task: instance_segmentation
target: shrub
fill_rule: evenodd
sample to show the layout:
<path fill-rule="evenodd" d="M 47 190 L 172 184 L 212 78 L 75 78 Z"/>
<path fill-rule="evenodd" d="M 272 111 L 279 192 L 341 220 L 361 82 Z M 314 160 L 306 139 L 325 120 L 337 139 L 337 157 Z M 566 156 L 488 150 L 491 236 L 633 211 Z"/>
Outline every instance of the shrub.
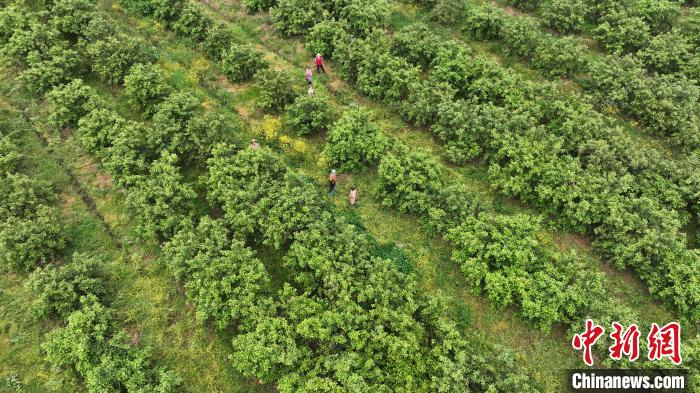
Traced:
<path fill-rule="evenodd" d="M 107 292 L 106 277 L 101 267 L 102 261 L 89 255 L 75 253 L 71 262 L 61 265 L 48 265 L 33 272 L 25 285 L 35 293 L 36 298 L 32 305 L 33 312 L 40 318 L 55 318 L 63 320 L 71 313 L 79 309 L 80 305 L 80 298 L 84 296 L 93 295 L 99 299 L 104 298 Z"/>
<path fill-rule="evenodd" d="M 269 148 L 251 149 L 245 149 L 236 153 L 229 145 L 219 145 L 214 149 L 212 157 L 208 159 L 207 197 L 211 202 L 221 206 L 226 214 L 227 223 L 231 226 L 235 233 L 245 237 L 257 230 L 258 222 L 257 215 L 261 200 L 272 190 L 277 190 L 282 187 L 281 183 L 287 170 L 286 165 L 279 155 L 272 152 Z"/>
<path fill-rule="evenodd" d="M 146 114 L 153 114 L 156 108 L 170 92 L 170 88 L 165 81 L 165 74 L 160 66 L 153 64 L 135 64 L 129 71 L 128 75 L 125 76 L 124 81 L 125 91 L 130 103 L 138 106 L 143 109 Z"/>
<path fill-rule="evenodd" d="M 253 46 L 244 44 L 237 44 L 233 43 L 222 55 L 221 66 L 222 70 L 232 82 L 237 83 L 245 82 L 251 80 L 258 70 L 264 70 L 268 68 L 268 62 L 265 60 L 263 52 L 256 50 Z"/>
<path fill-rule="evenodd" d="M 408 90 L 410 85 L 419 81 L 420 79 L 418 68 L 410 65 L 402 58 L 391 55 L 387 53 L 381 53 L 366 59 L 359 65 L 357 84 L 360 91 L 372 99 L 381 100 L 392 103 L 398 102 L 404 99 L 408 96 Z"/>
<path fill-rule="evenodd" d="M 242 0 L 242 2 L 248 12 L 252 14 L 253 13 L 264 11 L 267 11 L 277 3 L 277 0 Z"/>
<path fill-rule="evenodd" d="M 164 151 L 160 159 L 152 163 L 148 175 L 141 178 L 129 192 L 126 199 L 127 205 L 135 212 L 136 232 L 141 238 L 151 240 L 160 240 L 169 239 L 184 222 L 191 217 L 196 194 L 187 184 L 183 183 L 179 168 L 175 165 L 178 159 L 176 155 Z"/>
<path fill-rule="evenodd" d="M 527 60 L 531 60 L 537 48 L 544 46 L 542 42 L 543 40 L 543 35 L 534 19 L 522 17 L 510 20 L 502 26 L 501 33 L 507 52 L 513 55 Z"/>
<path fill-rule="evenodd" d="M 480 122 L 480 112 L 479 108 L 468 109 L 467 103 L 463 100 L 446 100 L 439 103 L 437 107 L 436 120 L 431 129 L 433 133 L 445 143 L 445 148 L 442 155 L 448 160 L 453 163 L 462 165 L 478 157 L 483 154 L 483 147 L 490 136 L 483 128 Z"/>
<path fill-rule="evenodd" d="M 0 222 L 0 265 L 5 271 L 20 272 L 29 272 L 39 265 L 49 262 L 57 252 L 65 247 L 65 229 L 61 223 L 62 219 L 57 209 L 43 205 L 39 205 L 34 213 L 22 217 L 12 216 Z"/>
<path fill-rule="evenodd" d="M 125 119 L 115 112 L 111 110 L 103 108 L 98 108 L 91 111 L 79 120 L 76 134 L 81 145 L 89 152 L 103 158 L 106 150 L 111 146 L 114 140 L 126 123 Z"/>
<path fill-rule="evenodd" d="M 188 300 L 195 305 L 197 319 L 203 322 L 208 320 L 213 321 L 216 327 L 222 330 L 234 324 L 252 325 L 256 311 L 263 301 L 263 297 L 269 289 L 270 281 L 264 266 L 241 241 L 230 238 L 229 232 L 221 222 L 203 217 L 196 229 L 180 231 L 165 247 L 165 259 L 178 280 L 184 284 Z"/>
<path fill-rule="evenodd" d="M 433 197 L 442 186 L 440 179 L 440 165 L 429 153 L 421 151 L 414 151 L 408 152 L 401 148 L 398 152 L 385 155 L 381 160 L 378 170 L 378 193 L 383 205 L 397 208 L 401 212 L 408 212 L 423 213 L 429 209 Z"/>
<path fill-rule="evenodd" d="M 22 156 L 18 148 L 8 135 L 0 135 L 0 178 L 9 173 L 13 173 L 18 169 Z M 1 196 L 0 199 L 4 199 Z"/>
<path fill-rule="evenodd" d="M 540 1 L 538 0 L 507 0 L 507 4 L 508 4 L 522 10 L 533 10 L 538 7 Z"/>
<path fill-rule="evenodd" d="M 258 104 L 263 111 L 267 113 L 280 113 L 289 104 L 293 102 L 298 94 L 293 87 L 297 84 L 292 76 L 284 72 L 269 70 L 264 70 L 259 72 L 255 75 L 255 79 L 260 91 L 260 95 Z"/>
<path fill-rule="evenodd" d="M 546 0 L 542 6 L 542 17 L 545 25 L 561 33 L 577 33 L 582 31 L 585 22 L 585 18 L 587 7 L 584 0 Z"/>
<path fill-rule="evenodd" d="M 343 171 L 357 171 L 378 161 L 382 154 L 386 151 L 388 140 L 381 132 L 378 126 L 370 121 L 370 113 L 365 109 L 355 108 L 347 111 L 333 126 L 327 136 L 324 152 L 329 165 L 338 167 Z"/>
<path fill-rule="evenodd" d="M 270 15 L 277 30 L 283 36 L 304 35 L 317 21 L 323 14 L 324 10 L 321 2 L 310 2 L 303 0 L 278 0 L 276 6 L 270 9 Z"/>
<path fill-rule="evenodd" d="M 463 272 L 476 292 L 484 291 L 489 299 L 499 308 L 514 304 L 521 306 L 520 314 L 534 322 L 543 330 L 548 330 L 554 322 L 572 322 L 588 314 L 591 305 L 606 294 L 602 285 L 603 273 L 590 274 L 585 267 L 589 263 L 582 260 L 578 255 L 571 253 L 548 255 L 537 239 L 538 221 L 526 215 L 500 216 L 483 214 L 473 218 L 468 218 L 460 226 L 449 230 L 448 238 L 455 246 L 452 259 L 460 264 Z M 565 288 L 577 288 L 572 291 Z"/>
<path fill-rule="evenodd" d="M 173 25 L 173 30 L 179 34 L 190 38 L 196 42 L 200 42 L 205 40 L 214 21 L 204 12 L 203 6 L 197 3 L 189 3 L 183 10 L 178 20 Z"/>
<path fill-rule="evenodd" d="M 692 53 L 693 49 L 690 43 L 681 34 L 671 32 L 658 35 L 652 38 L 648 47 L 641 50 L 638 54 L 639 58 L 649 70 L 664 74 L 677 73 L 688 63 L 691 57 L 693 57 Z"/>
<path fill-rule="evenodd" d="M 650 31 L 649 27 L 642 18 L 628 15 L 623 12 L 616 12 L 605 15 L 601 20 L 598 26 L 593 32 L 601 46 L 607 51 L 611 53 L 626 53 L 635 52 L 649 44 L 650 37 Z"/>
<path fill-rule="evenodd" d="M 154 366 L 148 351 L 132 347 L 126 335 L 114 329 L 112 311 L 103 305 L 93 296 L 81 297 L 81 308 L 70 315 L 66 326 L 57 328 L 48 333 L 42 347 L 46 360 L 55 367 L 71 369 L 84 380 L 88 392 L 93 393 L 101 392 L 128 391 L 174 392 L 182 380 L 173 372 Z"/>
<path fill-rule="evenodd" d="M 460 225 L 470 217 L 475 216 L 484 210 L 480 203 L 479 199 L 463 183 L 457 183 L 437 190 L 428 209 L 427 214 L 423 219 L 424 227 L 434 236 L 443 236 L 447 234 L 449 230 Z"/>
<path fill-rule="evenodd" d="M 80 55 L 76 51 L 59 46 L 52 46 L 46 53 L 40 53 L 35 51 L 30 53 L 27 57 L 28 68 L 21 72 L 21 78 L 27 83 L 30 90 L 36 93 L 44 93 L 54 87 L 67 82 L 74 78 L 79 71 L 82 65 Z"/>
<path fill-rule="evenodd" d="M 439 22 L 446 24 L 453 24 L 462 21 L 466 13 L 468 5 L 467 0 L 437 0 L 431 10 L 431 18 Z"/>
<path fill-rule="evenodd" d="M 314 25 L 308 32 L 305 37 L 305 48 L 312 56 L 318 53 L 322 54 L 326 60 L 332 57 L 338 44 L 350 40 L 347 31 L 350 29 L 346 21 L 327 20 L 323 20 Z"/>
<path fill-rule="evenodd" d="M 349 27 L 351 33 L 358 37 L 367 37 L 376 28 L 380 28 L 385 27 L 388 23 L 390 6 L 386 0 L 353 0 L 345 5 L 340 11 L 340 19 L 345 20 Z"/>
<path fill-rule="evenodd" d="M 389 43 L 385 40 L 381 41 L 353 39 L 337 43 L 334 52 L 334 57 L 338 64 L 337 71 L 340 76 L 349 83 L 356 83 L 358 76 L 358 70 L 361 64 L 369 58 L 375 53 L 382 53 L 385 47 L 382 46 L 383 43 Z M 385 48 L 388 50 L 388 46 Z"/>
<path fill-rule="evenodd" d="M 146 63 L 154 61 L 155 57 L 151 51 L 142 40 L 120 33 L 120 34 L 89 44 L 87 48 L 87 52 L 90 57 L 92 64 L 92 69 L 104 82 L 115 85 L 120 84 L 132 65 L 139 63 Z"/>
<path fill-rule="evenodd" d="M 183 0 L 150 0 L 153 5 L 153 16 L 157 19 L 165 23 L 165 26 L 172 27 L 174 22 L 179 19 L 183 9 L 185 1 Z"/>
<path fill-rule="evenodd" d="M 288 106 L 284 118 L 284 126 L 290 131 L 297 135 L 306 135 L 324 132 L 330 127 L 332 120 L 332 114 L 330 106 L 328 103 L 328 97 L 317 95 L 310 96 L 306 95 L 299 95 L 292 105 Z"/>
<path fill-rule="evenodd" d="M 553 77 L 561 76 L 564 77 L 571 77 L 584 70 L 586 64 L 585 53 L 586 48 L 571 37 L 553 37 L 540 45 L 536 50 L 532 61 L 533 66 L 541 70 L 547 75 Z"/>
<path fill-rule="evenodd" d="M 675 143 L 686 148 L 694 148 L 700 146 L 700 121 L 697 109 L 697 103 L 700 98 L 700 89 L 691 81 L 671 75 L 665 75 L 655 78 L 646 79 L 642 88 L 635 91 L 632 106 L 632 111 L 642 124 L 648 127 L 650 131 L 659 135 L 670 136 Z"/>
<path fill-rule="evenodd" d="M 55 199 L 55 195 L 48 183 L 39 180 L 31 178 L 24 174 L 18 173 L 3 173 L 0 176 L 0 220 L 5 220 L 11 217 L 31 217 L 40 205 Z"/>
<path fill-rule="evenodd" d="M 202 122 L 207 123 L 204 119 L 196 121 L 197 125 L 192 122 L 201 115 L 202 107 L 200 100 L 190 92 L 183 91 L 173 93 L 157 106 L 153 119 L 153 132 L 151 136 L 151 143 L 156 150 L 165 149 L 180 156 L 181 158 L 186 159 L 199 153 L 202 142 L 207 143 L 201 139 L 208 133 L 208 130 L 202 136 Z M 211 136 L 217 135 L 218 130 L 212 129 Z M 219 124 L 210 124 L 218 128 Z"/>
<path fill-rule="evenodd" d="M 402 29 L 395 34 L 391 44 L 391 50 L 394 55 L 404 58 L 410 63 L 420 67 L 424 70 L 428 68 L 436 56 L 442 44 L 442 39 L 438 36 L 426 25 L 422 23 L 416 23 Z"/>
<path fill-rule="evenodd" d="M 18 26 L 12 33 L 8 40 L 7 44 L 2 46 L 2 52 L 9 56 L 17 59 L 22 62 L 26 62 L 29 54 L 33 52 L 42 53 L 46 53 L 51 47 L 59 44 L 59 37 L 60 33 L 54 28 L 36 21 L 31 21 L 24 25 Z"/>
<path fill-rule="evenodd" d="M 586 78 L 583 84 L 585 89 L 591 93 L 599 106 L 604 107 L 616 107 L 624 110 L 628 109 L 634 93 L 642 87 L 642 82 L 644 78 L 644 72 L 641 63 L 636 59 L 630 56 L 620 58 L 619 56 L 606 56 L 600 60 L 591 62 L 587 80 Z"/>
<path fill-rule="evenodd" d="M 67 127 L 74 128 L 77 126 L 79 120 L 92 110 L 102 107 L 104 104 L 98 96 L 96 91 L 92 87 L 88 86 L 80 79 L 76 79 L 66 84 L 56 87 L 46 95 L 50 108 L 49 119 L 49 123 L 59 131 Z"/>
<path fill-rule="evenodd" d="M 196 164 L 198 160 L 206 159 L 211 153 L 214 147 L 219 143 L 231 142 L 235 135 L 244 129 L 244 125 L 240 119 L 220 112 L 210 112 L 203 116 L 197 116 L 190 119 L 184 131 L 184 135 L 187 140 L 191 150 L 191 155 L 187 159 L 188 162 Z"/>
<path fill-rule="evenodd" d="M 471 7 L 466 13 L 464 31 L 473 38 L 479 40 L 493 40 L 501 37 L 501 31 L 506 19 L 503 11 L 497 8 L 486 6 Z"/>
<path fill-rule="evenodd" d="M 51 22 L 60 32 L 76 36 L 85 30 L 96 13 L 96 7 L 94 2 L 87 0 L 55 0 L 51 9 Z"/>
<path fill-rule="evenodd" d="M 449 83 L 440 81 L 430 80 L 422 80 L 409 86 L 409 95 L 402 108 L 402 112 L 405 117 L 418 126 L 429 126 L 433 124 L 437 121 L 438 111 L 438 106 L 444 101 L 453 100 L 456 94 L 455 90 Z"/>
<path fill-rule="evenodd" d="M 208 30 L 203 43 L 203 49 L 208 58 L 219 62 L 223 57 L 224 53 L 235 43 L 235 36 L 232 30 L 224 23 L 218 23 Z"/>
<path fill-rule="evenodd" d="M 116 29 L 114 23 L 100 16 L 94 16 L 83 29 L 82 33 L 85 38 L 86 42 L 92 42 L 105 39 L 108 37 L 116 34 Z"/>
<path fill-rule="evenodd" d="M 256 209 L 260 218 L 260 230 L 263 236 L 263 243 L 278 249 L 292 241 L 298 234 L 320 220 L 323 212 L 326 208 L 326 198 L 319 190 L 315 181 L 309 177 L 289 171 L 285 176 L 283 185 L 275 192 L 270 192 L 260 201 L 260 205 Z"/>
<path fill-rule="evenodd" d="M 638 0 L 637 7 L 639 14 L 649 26 L 652 34 L 658 34 L 662 32 L 670 30 L 674 22 L 681 14 L 681 8 L 678 0 Z"/>

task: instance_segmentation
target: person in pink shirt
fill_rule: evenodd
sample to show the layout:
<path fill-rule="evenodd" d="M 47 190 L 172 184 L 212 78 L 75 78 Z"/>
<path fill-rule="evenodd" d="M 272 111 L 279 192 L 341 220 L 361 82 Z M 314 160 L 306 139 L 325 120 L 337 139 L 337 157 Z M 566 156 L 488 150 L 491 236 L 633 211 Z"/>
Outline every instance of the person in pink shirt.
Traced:
<path fill-rule="evenodd" d="M 349 200 L 350 206 L 354 208 L 355 207 L 356 199 L 356 194 L 357 192 L 355 186 L 352 186 L 350 191 L 349 194 Z"/>
<path fill-rule="evenodd" d="M 305 75 L 308 85 L 312 85 L 312 72 L 310 67 L 308 65 L 306 68 Z"/>

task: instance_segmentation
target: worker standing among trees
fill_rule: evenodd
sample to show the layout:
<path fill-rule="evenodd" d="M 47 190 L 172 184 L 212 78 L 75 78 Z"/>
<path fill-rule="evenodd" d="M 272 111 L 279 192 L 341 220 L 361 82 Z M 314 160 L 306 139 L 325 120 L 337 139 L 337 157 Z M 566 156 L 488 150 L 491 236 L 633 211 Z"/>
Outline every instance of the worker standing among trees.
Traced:
<path fill-rule="evenodd" d="M 256 139 L 252 139 L 250 147 L 253 149 L 258 149 L 260 146 Z"/>
<path fill-rule="evenodd" d="M 306 68 L 305 75 L 308 85 L 312 85 L 312 78 L 313 78 L 311 69 L 308 65 Z"/>
<path fill-rule="evenodd" d="M 354 208 L 355 206 L 356 200 L 356 196 L 357 192 L 355 186 L 352 186 L 350 191 L 349 194 L 349 200 L 350 206 Z"/>
<path fill-rule="evenodd" d="M 336 171 L 337 170 L 333 169 L 330 174 L 329 179 L 329 193 L 332 194 L 333 194 L 335 189 L 337 177 Z"/>
<path fill-rule="evenodd" d="M 324 65 L 324 60 L 320 53 L 317 53 L 315 59 L 315 63 L 317 70 L 317 72 L 319 72 L 323 71 L 324 75 L 326 72 Z"/>

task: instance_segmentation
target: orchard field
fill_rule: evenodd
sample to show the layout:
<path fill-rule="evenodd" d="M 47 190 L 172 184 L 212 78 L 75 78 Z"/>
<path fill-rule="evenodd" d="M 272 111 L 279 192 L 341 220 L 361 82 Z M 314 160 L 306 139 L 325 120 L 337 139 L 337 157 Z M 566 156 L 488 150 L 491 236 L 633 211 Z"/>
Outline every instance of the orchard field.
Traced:
<path fill-rule="evenodd" d="M 572 343 L 589 318 L 608 330 L 592 349 L 596 368 L 684 368 L 688 373 L 691 393 L 700 391 L 700 11 L 696 0 L 245 0 L 1 0 L 0 15 L 0 392 L 565 392 L 567 369 L 586 367 Z M 682 363 L 646 359 L 649 326 L 680 322 Z M 641 359 L 614 361 L 607 355 L 613 321 L 641 327 Z M 336 190 L 329 192 L 329 172 L 337 170 Z M 315 54 L 323 55 L 325 72 L 316 67 Z M 304 75 L 308 66 L 312 74 L 312 95 Z M 357 191 L 357 204 L 348 203 L 351 186 Z"/>

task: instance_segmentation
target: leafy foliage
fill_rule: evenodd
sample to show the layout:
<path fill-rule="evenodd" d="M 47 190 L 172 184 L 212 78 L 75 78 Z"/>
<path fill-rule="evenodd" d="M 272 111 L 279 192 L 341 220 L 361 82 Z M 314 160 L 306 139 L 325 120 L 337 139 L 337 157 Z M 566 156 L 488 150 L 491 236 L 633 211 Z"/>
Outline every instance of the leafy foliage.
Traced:
<path fill-rule="evenodd" d="M 68 83 L 56 87 L 47 94 L 47 99 L 49 103 L 50 107 L 49 121 L 56 129 L 61 130 L 67 127 L 75 128 L 79 120 L 92 110 L 103 106 L 104 105 L 93 88 L 87 85 L 80 79 L 76 79 Z"/>
<path fill-rule="evenodd" d="M 80 68 L 82 60 L 77 51 L 61 46 L 58 45 L 50 47 L 47 52 L 41 53 L 37 51 L 30 52 L 27 56 L 27 61 L 29 68 L 22 71 L 21 76 L 31 90 L 36 93 L 44 93 L 54 87 L 67 82 L 74 78 Z"/>
<path fill-rule="evenodd" d="M 17 272 L 28 272 L 41 264 L 49 262 L 54 255 L 65 246 L 65 230 L 59 213 L 56 208 L 49 207 L 45 205 L 39 205 L 33 213 L 22 216 L 11 216 L 0 222 L 0 265 L 3 270 Z"/>
<path fill-rule="evenodd" d="M 442 186 L 440 179 L 440 167 L 438 163 L 429 153 L 422 151 L 414 151 L 408 152 L 401 148 L 398 152 L 385 155 L 380 162 L 378 170 L 379 181 L 377 191 L 384 205 L 394 207 L 403 212 L 426 212 L 430 207 L 433 197 Z"/>
<path fill-rule="evenodd" d="M 308 2 L 304 0 L 278 0 L 276 5 L 269 10 L 275 27 L 283 36 L 291 36 L 304 34 L 315 24 L 320 15 L 322 15 L 324 10 L 321 2 Z"/>
<path fill-rule="evenodd" d="M 89 255 L 75 253 L 72 258 L 71 262 L 59 266 L 51 265 L 35 270 L 30 276 L 26 285 L 37 295 L 32 308 L 37 317 L 65 319 L 69 314 L 80 309 L 80 299 L 84 296 L 93 295 L 102 300 L 107 293 L 106 278 L 99 259 Z"/>
<path fill-rule="evenodd" d="M 233 43 L 222 55 L 221 64 L 222 70 L 231 82 L 238 83 L 250 81 L 259 70 L 264 70 L 268 68 L 268 63 L 264 57 L 264 53 L 249 45 Z"/>
<path fill-rule="evenodd" d="M 202 5 L 197 3 L 189 3 L 182 11 L 177 21 L 173 25 L 173 30 L 179 34 L 190 38 L 196 42 L 204 41 L 207 36 L 210 29 L 213 24 L 213 20 L 206 14 Z"/>
<path fill-rule="evenodd" d="M 268 276 L 262 263 L 253 256 L 253 252 L 247 248 L 238 240 L 232 240 L 228 231 L 222 223 L 205 217 L 194 230 L 186 229 L 176 234 L 165 247 L 165 259 L 179 281 L 184 282 L 188 299 L 195 305 L 198 319 L 202 321 L 212 320 L 219 329 L 224 329 L 235 323 L 251 323 L 262 306 L 262 299 L 270 285 Z"/>
<path fill-rule="evenodd" d="M 562 37 L 560 38 L 548 40 L 547 44 L 544 44 L 537 47 L 532 61 L 533 66 L 544 71 L 546 75 L 553 76 L 563 76 L 570 77 L 584 69 L 586 60 L 584 55 L 586 48 L 571 37 Z"/>
<path fill-rule="evenodd" d="M 148 175 L 137 181 L 135 185 L 129 192 L 126 199 L 127 204 L 134 213 L 137 233 L 142 238 L 152 240 L 169 239 L 175 232 L 192 214 L 193 205 L 196 195 L 189 185 L 183 183 L 179 169 L 176 165 L 177 156 L 164 151 L 161 158 L 152 164 Z"/>
<path fill-rule="evenodd" d="M 112 84 L 120 84 L 127 73 L 131 66 L 137 63 L 145 63 L 152 62 L 155 58 L 151 51 L 144 42 L 134 37 L 121 33 L 92 43 L 87 46 L 87 52 L 91 60 L 92 69 L 104 82 Z"/>
<path fill-rule="evenodd" d="M 343 171 L 354 171 L 359 170 L 378 161 L 380 157 L 386 150 L 388 141 L 377 126 L 370 121 L 370 114 L 367 110 L 360 108 L 355 108 L 347 111 L 333 126 L 327 135 L 324 153 L 329 164 L 336 167 Z"/>
<path fill-rule="evenodd" d="M 666 33 L 655 36 L 651 39 L 649 46 L 645 48 L 638 53 L 639 58 L 649 70 L 664 74 L 676 73 L 683 69 L 693 55 L 691 44 L 687 41 L 685 37 L 677 33 Z"/>
<path fill-rule="evenodd" d="M 442 46 L 442 40 L 426 25 L 422 23 L 417 23 L 408 26 L 396 32 L 391 43 L 391 49 L 392 53 L 407 60 L 411 64 L 419 66 L 424 70 L 428 68 Z"/>
<path fill-rule="evenodd" d="M 348 2 L 340 9 L 338 17 L 343 20 L 348 24 L 351 34 L 358 37 L 366 37 L 370 35 L 374 29 L 386 26 L 389 20 L 389 12 L 390 8 L 389 3 L 385 0 L 353 0 Z"/>
<path fill-rule="evenodd" d="M 290 131 L 297 135 L 306 135 L 319 133 L 327 131 L 331 125 L 333 116 L 327 97 L 320 95 L 301 95 L 296 98 L 293 104 L 289 105 L 285 111 L 284 120 L 284 126 Z"/>
<path fill-rule="evenodd" d="M 289 104 L 293 102 L 298 94 L 295 90 L 295 79 L 290 75 L 284 72 L 269 70 L 264 70 L 259 72 L 255 75 L 255 79 L 260 91 L 258 103 L 261 109 L 267 113 L 279 113 Z"/>
<path fill-rule="evenodd" d="M 542 17 L 545 25 L 562 33 L 577 33 L 582 31 L 585 20 L 585 16 L 587 9 L 585 2 L 582 0 L 547 0 L 542 5 Z"/>
<path fill-rule="evenodd" d="M 96 12 L 96 7 L 94 2 L 87 0 L 55 0 L 51 9 L 51 23 L 62 33 L 78 36 L 89 24 Z"/>
<path fill-rule="evenodd" d="M 152 114 L 155 110 L 156 106 L 169 94 L 170 89 L 165 80 L 165 73 L 160 67 L 154 64 L 134 64 L 124 79 L 125 92 L 131 103 L 140 107 L 148 114 Z"/>
<path fill-rule="evenodd" d="M 575 254 L 547 255 L 537 239 L 538 223 L 530 217 L 522 215 L 508 216 L 483 215 L 468 218 L 459 226 L 449 231 L 448 239 L 456 245 L 452 258 L 461 265 L 462 270 L 475 291 L 484 291 L 489 299 L 498 307 L 506 307 L 513 303 L 521 305 L 521 315 L 535 322 L 542 330 L 548 330 L 553 323 L 574 321 L 588 312 L 588 307 L 605 295 L 602 285 L 602 273 L 592 273 L 584 267 L 586 263 Z"/>
<path fill-rule="evenodd" d="M 493 7 L 481 6 L 479 7 L 470 7 L 466 14 L 464 30 L 471 37 L 478 40 L 492 40 L 500 37 L 503 24 L 504 26 L 505 15 L 500 9 Z"/>
<path fill-rule="evenodd" d="M 346 21 L 327 20 L 323 20 L 311 27 L 305 37 L 305 47 L 308 53 L 312 55 L 318 53 L 322 54 L 325 58 L 331 58 L 338 44 L 350 40 L 347 32 L 349 27 Z"/>
<path fill-rule="evenodd" d="M 266 11 L 272 7 L 277 3 L 277 0 L 243 0 L 242 3 L 246 9 L 250 13 L 254 13 L 262 11 Z"/>
<path fill-rule="evenodd" d="M 94 296 L 81 297 L 81 308 L 69 315 L 67 326 L 53 330 L 47 336 L 46 342 L 42 345 L 47 361 L 57 367 L 65 367 L 75 371 L 85 382 L 88 392 L 144 391 L 163 392 L 173 392 L 182 381 L 174 372 L 153 366 L 148 350 L 137 349 L 129 345 L 129 340 L 123 332 L 116 332 L 111 311 L 100 303 Z"/>
<path fill-rule="evenodd" d="M 228 48 L 229 49 L 235 41 L 235 36 L 232 30 L 224 23 L 217 23 L 208 30 L 205 38 L 202 44 L 203 49 L 208 58 L 219 62 Z"/>
<path fill-rule="evenodd" d="M 536 8 L 539 4 L 540 0 L 508 0 L 507 2 L 508 4 L 513 6 L 522 10 L 532 10 Z"/>
<path fill-rule="evenodd" d="M 607 14 L 602 18 L 597 28 L 593 31 L 598 41 L 605 50 L 612 53 L 627 53 L 634 52 L 647 45 L 650 39 L 650 28 L 641 17 L 628 15 L 622 11 Z"/>
<path fill-rule="evenodd" d="M 468 5 L 467 0 L 437 0 L 431 10 L 431 16 L 433 19 L 446 24 L 453 24 L 462 20 L 465 16 Z"/>
<path fill-rule="evenodd" d="M 411 84 L 420 80 L 418 67 L 410 66 L 404 59 L 385 53 L 381 53 L 368 58 L 359 65 L 358 72 L 357 85 L 361 92 L 374 99 L 384 100 L 388 102 L 397 102 L 407 97 L 408 93 L 408 89 Z"/>

